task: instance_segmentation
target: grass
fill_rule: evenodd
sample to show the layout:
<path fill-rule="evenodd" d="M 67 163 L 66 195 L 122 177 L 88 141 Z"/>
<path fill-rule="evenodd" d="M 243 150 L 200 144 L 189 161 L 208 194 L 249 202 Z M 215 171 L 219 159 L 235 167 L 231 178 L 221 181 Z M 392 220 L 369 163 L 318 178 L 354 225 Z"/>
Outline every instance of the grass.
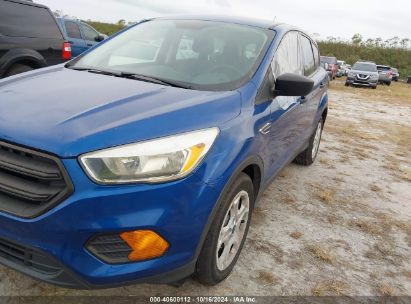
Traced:
<path fill-rule="evenodd" d="M 387 232 L 388 225 L 386 225 L 382 222 L 380 222 L 373 220 L 358 219 L 356 220 L 351 221 L 351 226 L 353 226 L 366 233 L 374 236 L 378 235 L 380 236 L 385 235 L 388 231 Z"/>
<path fill-rule="evenodd" d="M 403 276 L 408 277 L 406 278 L 411 279 L 411 271 L 409 270 L 404 271 L 402 272 Z"/>
<path fill-rule="evenodd" d="M 326 281 L 318 282 L 312 290 L 312 294 L 315 296 L 324 296 L 341 295 L 347 288 L 347 284 L 341 281 L 333 280 L 328 280 Z"/>
<path fill-rule="evenodd" d="M 333 200 L 335 196 L 335 192 L 334 190 L 320 189 L 316 189 L 314 193 L 317 198 L 322 202 L 326 204 L 330 204 Z"/>
<path fill-rule="evenodd" d="M 295 239 L 300 239 L 303 235 L 303 233 L 299 231 L 295 231 L 291 233 L 290 236 Z"/>
<path fill-rule="evenodd" d="M 411 105 L 411 85 L 401 82 L 394 82 L 389 86 L 383 85 L 379 85 L 375 90 L 366 88 L 348 87 L 344 87 L 345 77 L 340 80 L 330 82 L 330 89 L 344 92 L 356 94 L 358 96 L 363 97 L 365 101 L 375 102 L 376 100 L 396 104 L 407 105 Z"/>
<path fill-rule="evenodd" d="M 283 263 L 283 259 L 284 253 L 282 249 L 280 247 L 266 241 L 251 239 L 249 239 L 250 242 L 252 247 L 258 252 L 262 252 L 272 256 L 278 263 Z"/>
<path fill-rule="evenodd" d="M 307 247 L 308 251 L 312 253 L 318 260 L 331 264 L 333 264 L 335 260 L 335 258 L 328 249 L 321 245 L 317 244 L 318 245 L 311 245 Z"/>
<path fill-rule="evenodd" d="M 373 183 L 370 187 L 370 190 L 374 192 L 380 193 L 382 190 L 378 185 L 374 184 Z"/>
<path fill-rule="evenodd" d="M 393 288 L 389 285 L 385 283 L 381 283 L 378 287 L 378 292 L 383 296 L 393 296 L 394 292 Z"/>
<path fill-rule="evenodd" d="M 396 252 L 395 244 L 386 242 L 388 241 L 384 241 L 382 242 L 378 242 L 367 251 L 366 251 L 364 256 L 369 259 L 386 263 L 390 264 L 396 267 L 402 267 L 405 257 L 402 255 Z"/>
<path fill-rule="evenodd" d="M 279 280 L 279 279 L 272 274 L 272 273 L 265 270 L 259 270 L 258 272 L 257 281 L 263 284 L 264 285 L 270 285 L 270 286 L 278 284 Z"/>
<path fill-rule="evenodd" d="M 281 202 L 285 204 L 290 205 L 294 204 L 296 201 L 295 197 L 287 193 L 288 194 L 283 195 L 280 200 L 281 200 Z"/>

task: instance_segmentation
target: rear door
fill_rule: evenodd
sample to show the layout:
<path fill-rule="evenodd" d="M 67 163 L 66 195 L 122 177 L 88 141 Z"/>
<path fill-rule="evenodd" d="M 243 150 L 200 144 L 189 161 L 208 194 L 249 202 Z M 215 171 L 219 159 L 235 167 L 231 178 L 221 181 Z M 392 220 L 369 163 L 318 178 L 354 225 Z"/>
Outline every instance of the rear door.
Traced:
<path fill-rule="evenodd" d="M 76 22 L 68 20 L 64 20 L 64 25 L 68 38 L 69 43 L 71 44 L 72 56 L 72 57 L 76 57 L 82 53 L 87 50 L 86 44 L 85 40 L 83 40 L 79 26 Z"/>
<path fill-rule="evenodd" d="M 99 43 L 97 40 L 99 34 L 98 33 L 98 32 L 88 25 L 84 23 L 80 23 L 80 26 L 83 38 L 85 41 L 87 49 Z"/>

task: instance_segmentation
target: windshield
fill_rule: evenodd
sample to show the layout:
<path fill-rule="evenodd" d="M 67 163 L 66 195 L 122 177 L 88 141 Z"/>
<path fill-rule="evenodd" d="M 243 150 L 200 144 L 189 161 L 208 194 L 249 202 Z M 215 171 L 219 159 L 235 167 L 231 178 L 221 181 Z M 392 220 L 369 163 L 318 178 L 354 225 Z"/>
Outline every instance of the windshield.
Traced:
<path fill-rule="evenodd" d="M 249 26 L 217 22 L 190 20 L 156 20 L 142 23 L 128 30 L 89 53 L 75 60 L 71 67 L 79 69 L 86 68 L 127 73 L 131 73 L 187 84 L 190 88 L 202 90 L 232 90 L 237 88 L 252 77 L 259 65 L 274 36 L 274 31 Z"/>
<path fill-rule="evenodd" d="M 355 63 L 352 69 L 355 70 L 371 72 L 377 72 L 377 70 L 376 65 L 372 64 L 362 63 Z"/>

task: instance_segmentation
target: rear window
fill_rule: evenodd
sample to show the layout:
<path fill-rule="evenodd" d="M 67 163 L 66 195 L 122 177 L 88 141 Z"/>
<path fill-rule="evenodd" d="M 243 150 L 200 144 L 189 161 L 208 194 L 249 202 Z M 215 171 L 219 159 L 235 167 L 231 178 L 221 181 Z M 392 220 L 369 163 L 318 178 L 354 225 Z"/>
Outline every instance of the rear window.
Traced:
<path fill-rule="evenodd" d="M 373 72 L 377 72 L 377 70 L 376 65 L 367 63 L 355 63 L 352 69 L 355 70 L 362 71 Z"/>
<path fill-rule="evenodd" d="M 6 36 L 17 37 L 48 38 L 57 38 L 62 39 L 62 35 L 56 23 L 54 18 L 46 8 L 37 7 L 13 2 L 0 0 L 0 33 Z"/>

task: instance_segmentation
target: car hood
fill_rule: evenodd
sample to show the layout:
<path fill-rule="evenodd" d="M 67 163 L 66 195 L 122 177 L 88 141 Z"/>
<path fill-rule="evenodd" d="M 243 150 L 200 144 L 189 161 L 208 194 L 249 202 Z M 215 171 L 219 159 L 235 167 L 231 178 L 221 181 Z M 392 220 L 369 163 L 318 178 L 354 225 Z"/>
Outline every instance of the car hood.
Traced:
<path fill-rule="evenodd" d="M 373 75 L 378 75 L 378 72 L 363 71 L 359 70 L 350 70 L 351 72 L 355 74 L 368 75 L 372 76 Z"/>
<path fill-rule="evenodd" d="M 119 145 L 205 128 L 217 126 L 239 115 L 241 108 L 241 97 L 237 91 L 223 92 L 213 92 L 189 90 L 133 80 L 72 70 L 60 66 L 40 70 L 4 79 L 0 83 L 0 140 L 6 141 L 50 152 L 63 157 L 75 157 L 83 153 Z"/>

